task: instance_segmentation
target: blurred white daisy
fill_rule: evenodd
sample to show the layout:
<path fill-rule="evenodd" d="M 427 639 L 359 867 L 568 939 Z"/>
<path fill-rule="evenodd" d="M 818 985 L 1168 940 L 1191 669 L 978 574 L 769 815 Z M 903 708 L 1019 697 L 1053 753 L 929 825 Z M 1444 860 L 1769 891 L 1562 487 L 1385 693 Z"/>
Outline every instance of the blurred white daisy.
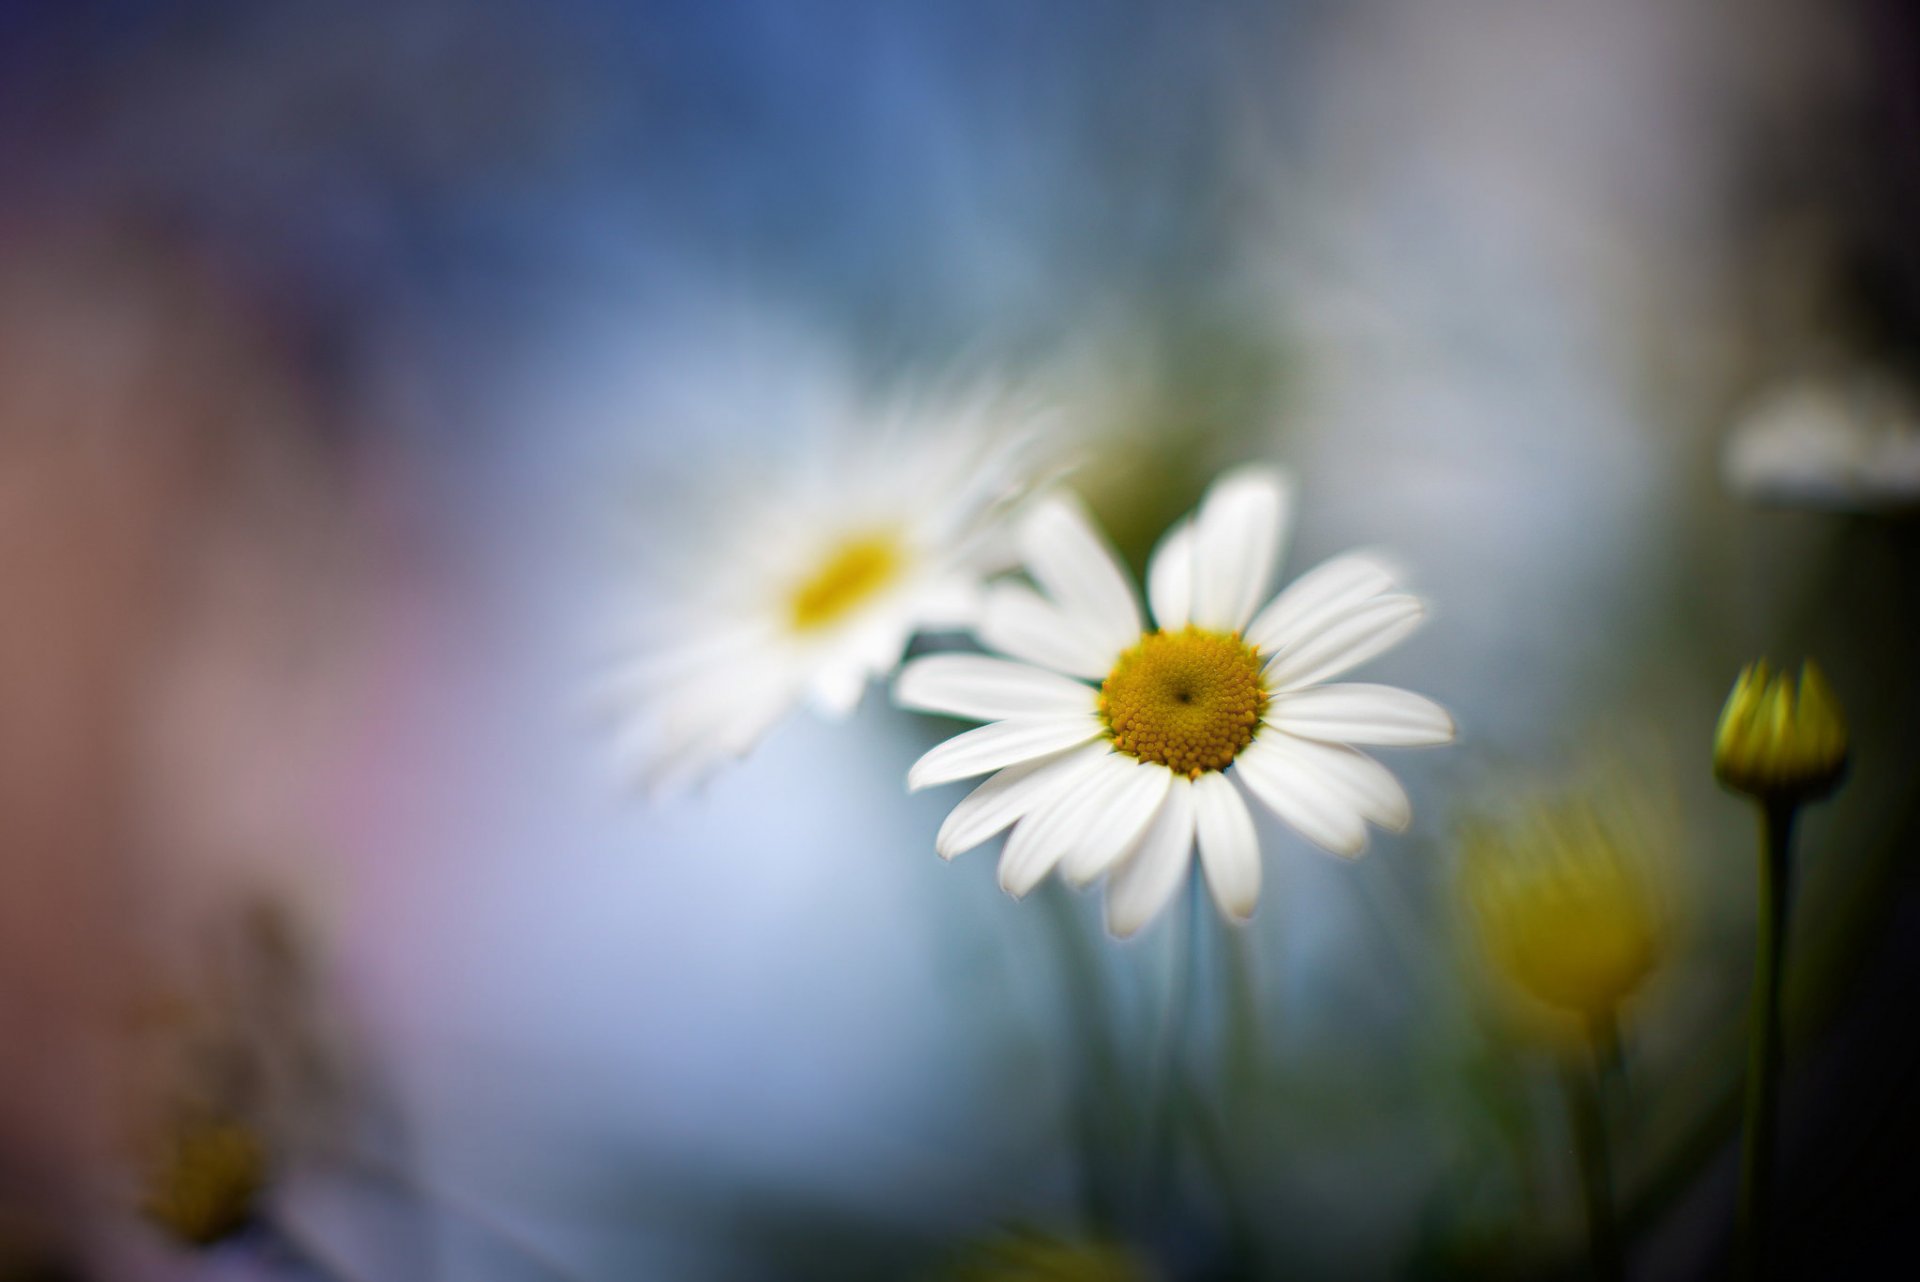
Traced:
<path fill-rule="evenodd" d="M 1734 491 L 1758 501 L 1790 505 L 1866 511 L 1894 509 L 1920 504 L 1920 396 L 1893 376 L 1869 370 L 1857 370 L 1839 377 L 1797 379 L 1766 390 L 1743 416 L 1727 441 L 1722 463 L 1725 480 Z"/>
<path fill-rule="evenodd" d="M 1012 658 L 938 654 L 908 664 L 895 685 L 903 706 L 986 721 L 925 753 L 908 775 L 913 790 L 993 772 L 947 817 L 935 841 L 947 859 L 1012 826 L 1000 863 L 1000 884 L 1020 897 L 1054 869 L 1079 886 L 1107 873 L 1107 926 L 1129 936 L 1156 915 L 1180 885 L 1194 846 L 1221 911 L 1245 919 L 1256 906 L 1261 878 L 1259 843 L 1243 789 L 1316 845 L 1350 858 L 1365 849 L 1368 821 L 1402 831 L 1411 818 L 1407 795 L 1389 771 L 1349 745 L 1425 745 L 1452 740 L 1452 718 L 1431 700 L 1389 686 L 1324 682 L 1391 648 L 1421 623 L 1425 610 L 1379 559 L 1359 553 L 1335 558 L 1303 576 L 1263 607 L 1281 550 L 1290 492 L 1281 475 L 1250 467 L 1216 480 L 1195 515 L 1175 526 L 1155 549 L 1148 572 L 1151 627 L 1125 574 L 1076 501 L 1054 496 L 1038 503 L 1018 528 L 1018 547 L 1038 590 L 1012 583 L 993 588 L 978 632 L 985 645 Z"/>
<path fill-rule="evenodd" d="M 979 390 L 938 399 L 896 398 L 878 406 L 849 399 L 840 406 L 835 440 L 701 508 L 659 523 L 673 532 L 646 551 L 661 568 L 605 695 L 625 725 L 617 750 L 653 792 L 675 791 L 748 752 L 777 722 L 803 704 L 828 717 L 843 717 L 856 706 L 870 680 L 892 672 L 916 631 L 966 627 L 977 618 L 983 579 L 1012 561 L 1000 518 L 1027 483 L 1032 436 L 1010 424 L 1003 399 Z"/>

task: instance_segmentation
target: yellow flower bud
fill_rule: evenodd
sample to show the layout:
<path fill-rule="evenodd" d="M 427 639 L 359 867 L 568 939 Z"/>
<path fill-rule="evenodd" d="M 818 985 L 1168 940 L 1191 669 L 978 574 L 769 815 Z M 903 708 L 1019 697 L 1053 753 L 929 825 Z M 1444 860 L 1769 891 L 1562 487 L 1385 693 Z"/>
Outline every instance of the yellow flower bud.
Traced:
<path fill-rule="evenodd" d="M 1632 831 L 1588 801 L 1539 802 L 1519 818 L 1500 824 L 1485 822 L 1469 825 L 1462 833 L 1462 886 L 1484 953 L 1497 971 L 1527 995 L 1564 1013 L 1595 1019 L 1609 1016 L 1642 985 L 1661 955 L 1661 919 Z"/>
<path fill-rule="evenodd" d="M 267 1181 L 264 1149 L 252 1128 L 230 1121 L 201 1116 L 179 1124 L 149 1170 L 141 1209 L 150 1221 L 183 1244 L 203 1247 L 218 1243 L 241 1231 L 251 1219 Z"/>
<path fill-rule="evenodd" d="M 1714 767 L 1717 778 L 1726 786 L 1765 802 L 1793 803 L 1820 798 L 1834 790 L 1844 773 L 1848 748 L 1847 733 L 1837 698 L 1817 666 L 1810 660 L 1804 663 L 1797 689 L 1789 674 L 1772 672 L 1764 661 L 1749 664 L 1736 680 L 1721 715 L 1714 748 Z"/>

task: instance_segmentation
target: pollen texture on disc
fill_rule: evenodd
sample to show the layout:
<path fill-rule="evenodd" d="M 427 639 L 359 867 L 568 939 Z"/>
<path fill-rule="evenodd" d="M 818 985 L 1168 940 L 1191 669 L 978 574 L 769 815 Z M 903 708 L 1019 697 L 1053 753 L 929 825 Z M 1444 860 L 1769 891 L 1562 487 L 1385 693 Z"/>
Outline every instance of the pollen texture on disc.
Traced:
<path fill-rule="evenodd" d="M 1141 760 L 1160 764 L 1189 777 L 1224 768 L 1251 742 L 1267 703 L 1259 655 L 1236 635 L 1191 628 L 1151 634 L 1123 653 L 1102 685 L 1099 706 L 1116 748 Z"/>

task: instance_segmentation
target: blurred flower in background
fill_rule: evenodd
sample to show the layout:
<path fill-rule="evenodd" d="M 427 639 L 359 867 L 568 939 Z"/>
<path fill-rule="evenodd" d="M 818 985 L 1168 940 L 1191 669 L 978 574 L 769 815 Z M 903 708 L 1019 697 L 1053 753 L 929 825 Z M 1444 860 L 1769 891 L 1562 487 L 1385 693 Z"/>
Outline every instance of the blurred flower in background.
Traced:
<path fill-rule="evenodd" d="M 1669 923 L 1657 869 L 1677 856 L 1671 836 L 1649 817 L 1653 808 L 1616 779 L 1527 797 L 1502 818 L 1478 818 L 1464 825 L 1459 838 L 1461 886 L 1480 945 L 1495 974 L 1534 1001 L 1581 1021 L 1580 1037 L 1593 1021 L 1616 1021 L 1624 1005 L 1638 995 L 1668 949 Z"/>
<path fill-rule="evenodd" d="M 730 758 L 738 758 L 803 701 L 833 719 L 851 713 L 870 681 L 893 670 L 916 632 L 958 629 L 976 619 L 983 575 L 1002 566 L 1007 544 L 997 525 L 1044 457 L 1029 424 L 994 390 L 959 388 L 945 394 L 926 392 L 871 406 L 851 389 L 821 405 L 783 404 L 778 408 L 790 458 L 765 468 L 760 486 L 708 484 L 720 494 L 695 508 L 685 495 L 664 499 L 643 539 L 659 581 L 629 590 L 647 620 L 634 628 L 636 655 L 620 664 L 605 695 L 632 725 L 624 737 L 636 773 L 660 790 L 698 780 Z"/>
<path fill-rule="evenodd" d="M 154 989 L 129 1017 L 119 1056 L 126 1067 L 122 1126 L 136 1178 L 139 1211 L 174 1241 L 189 1247 L 209 1248 L 259 1226 L 280 1177 L 297 1164 L 300 1150 L 323 1151 L 350 1135 L 344 1050 L 318 1005 L 310 948 L 282 906 L 258 902 L 204 924 L 196 945 L 169 982 L 153 974 Z"/>
<path fill-rule="evenodd" d="M 1920 394 L 1890 373 L 1862 370 L 1831 379 L 1802 379 L 1768 391 L 1741 417 L 1726 444 L 1723 465 L 1728 484 L 1740 493 L 1760 501 L 1840 510 L 1896 511 L 1920 504 Z"/>
<path fill-rule="evenodd" d="M 0 1190 L 70 1255 L 113 1276 L 143 1276 L 153 1263 L 127 1234 L 132 1202 L 112 1186 L 125 1154 L 120 1122 L 127 1072 L 138 1072 L 122 1041 L 126 1019 L 153 977 L 234 894 L 290 895 L 321 912 L 331 877 L 305 858 L 317 847 L 316 750 L 332 727 L 330 699 L 347 665 L 331 647 L 352 539 L 337 538 L 327 506 L 325 415 L 304 395 L 299 367 L 213 271 L 172 236 L 107 219 L 68 221 L 10 210 L 0 264 L 0 521 L 6 525 L 4 573 L 19 612 L 0 650 L 0 698 L 10 710 L 0 735 L 0 794 L 11 817 L 0 898 L 0 1030 L 35 1054 L 9 1058 L 0 1095 Z"/>

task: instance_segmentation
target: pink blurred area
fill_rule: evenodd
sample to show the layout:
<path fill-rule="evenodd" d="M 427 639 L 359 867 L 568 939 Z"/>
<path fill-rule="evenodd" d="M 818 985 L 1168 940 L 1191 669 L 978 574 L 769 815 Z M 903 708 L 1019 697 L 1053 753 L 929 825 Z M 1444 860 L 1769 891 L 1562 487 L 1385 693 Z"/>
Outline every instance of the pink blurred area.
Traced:
<path fill-rule="evenodd" d="M 0 1256 L 84 1245 L 107 1277 L 137 1276 L 161 1265 L 166 1252 L 130 1225 L 131 1143 L 169 1082 L 133 1031 L 155 1003 L 204 1004 L 209 944 L 251 903 L 275 903 L 324 938 L 343 868 L 328 805 L 351 792 L 353 719 L 384 660 L 375 547 L 394 548 L 381 532 L 381 468 L 349 447 L 355 425 L 307 372 L 277 321 L 166 234 L 48 213 L 10 220 L 0 231 L 0 562 L 9 619 L 0 632 L 0 786 L 0 1044 Z"/>

